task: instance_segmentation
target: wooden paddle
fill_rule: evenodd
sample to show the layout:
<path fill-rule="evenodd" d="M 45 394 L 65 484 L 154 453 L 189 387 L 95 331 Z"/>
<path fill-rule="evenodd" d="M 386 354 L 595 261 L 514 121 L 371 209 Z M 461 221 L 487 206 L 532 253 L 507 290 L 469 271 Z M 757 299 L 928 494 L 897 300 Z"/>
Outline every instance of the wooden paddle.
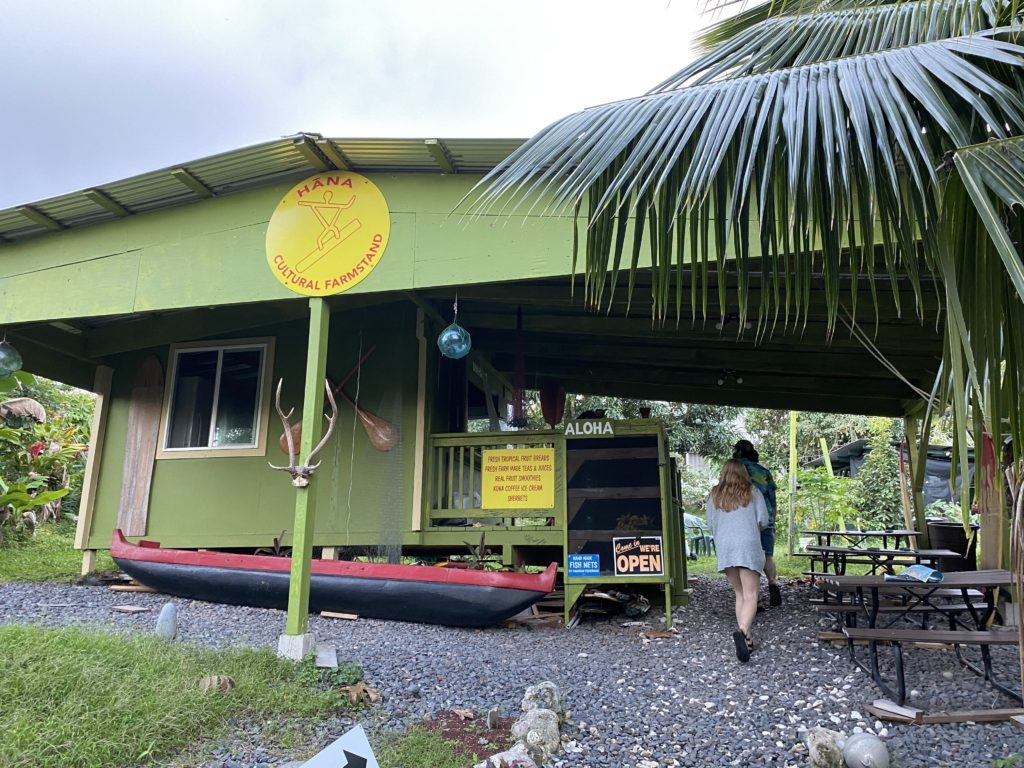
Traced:
<path fill-rule="evenodd" d="M 336 391 L 342 398 L 352 406 L 374 448 L 380 451 L 390 451 L 394 446 L 396 441 L 393 426 L 388 422 L 378 416 L 359 408 L 355 401 L 350 397 L 339 387 Z"/>
<path fill-rule="evenodd" d="M 332 391 L 336 394 L 340 392 L 342 387 L 358 372 L 361 366 L 370 356 L 375 350 L 375 346 L 371 346 L 360 358 L 352 369 L 336 384 L 332 386 Z M 302 423 L 301 420 L 291 427 L 292 444 L 296 447 L 300 445 Z M 279 439 L 279 448 L 283 453 L 287 454 L 289 450 L 288 445 L 288 434 L 282 433 Z M 342 393 L 346 400 L 350 399 Z M 370 435 L 369 429 L 367 429 L 368 435 Z M 365 422 L 363 427 L 366 428 Z"/>

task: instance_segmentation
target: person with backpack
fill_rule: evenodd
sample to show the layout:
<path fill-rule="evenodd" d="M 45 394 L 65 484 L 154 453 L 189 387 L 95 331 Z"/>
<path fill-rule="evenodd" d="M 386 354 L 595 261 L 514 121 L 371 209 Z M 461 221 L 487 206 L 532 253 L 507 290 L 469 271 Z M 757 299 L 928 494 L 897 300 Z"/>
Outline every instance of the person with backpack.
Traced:
<path fill-rule="evenodd" d="M 782 605 L 781 591 L 777 579 L 777 570 L 774 558 L 774 531 L 776 508 L 776 485 L 770 471 L 759 463 L 759 454 L 749 440 L 741 439 L 735 443 L 733 458 L 740 460 L 744 465 L 754 485 L 764 496 L 769 518 L 769 526 L 761 531 L 761 542 L 765 557 L 764 574 L 768 582 L 769 605 L 774 608 Z"/>

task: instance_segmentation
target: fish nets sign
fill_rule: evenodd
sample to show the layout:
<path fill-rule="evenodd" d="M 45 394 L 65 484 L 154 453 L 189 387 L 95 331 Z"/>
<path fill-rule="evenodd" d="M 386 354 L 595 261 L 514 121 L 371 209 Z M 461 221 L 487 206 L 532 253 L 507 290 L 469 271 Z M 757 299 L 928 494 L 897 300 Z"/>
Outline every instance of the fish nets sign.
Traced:
<path fill-rule="evenodd" d="M 553 448 L 533 449 L 500 449 L 482 451 L 482 509 L 550 509 L 554 507 L 554 489 L 555 481 Z"/>

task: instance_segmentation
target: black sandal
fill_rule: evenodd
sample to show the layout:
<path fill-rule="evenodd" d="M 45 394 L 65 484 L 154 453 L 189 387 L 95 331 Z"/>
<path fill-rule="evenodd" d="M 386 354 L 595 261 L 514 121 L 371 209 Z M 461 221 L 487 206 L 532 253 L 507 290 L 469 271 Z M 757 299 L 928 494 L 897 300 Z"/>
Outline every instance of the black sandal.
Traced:
<path fill-rule="evenodd" d="M 735 646 L 737 658 L 742 663 L 747 663 L 750 658 L 750 648 L 748 645 L 747 637 L 743 631 L 739 629 L 733 632 L 733 638 Z"/>

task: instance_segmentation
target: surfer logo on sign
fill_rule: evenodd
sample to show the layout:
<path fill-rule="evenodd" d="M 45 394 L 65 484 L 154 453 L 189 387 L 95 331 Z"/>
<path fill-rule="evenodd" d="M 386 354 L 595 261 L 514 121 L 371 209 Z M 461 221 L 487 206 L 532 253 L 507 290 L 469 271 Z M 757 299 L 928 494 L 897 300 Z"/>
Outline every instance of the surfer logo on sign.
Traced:
<path fill-rule="evenodd" d="M 333 433 L 337 417 L 337 407 L 329 381 L 325 382 L 326 393 L 332 409 L 331 414 L 326 416 L 328 423 L 326 432 L 304 461 L 297 466 L 295 462 L 297 457 L 292 428 L 288 420 L 295 408 L 285 414 L 281 406 L 281 390 L 284 379 L 280 379 L 276 391 L 275 407 L 282 423 L 287 444 L 289 459 L 289 466 L 278 466 L 268 463 L 272 469 L 286 471 L 291 475 L 293 487 L 304 488 L 309 485 L 309 478 L 322 462 L 311 463 L 314 457 L 328 441 Z"/>

